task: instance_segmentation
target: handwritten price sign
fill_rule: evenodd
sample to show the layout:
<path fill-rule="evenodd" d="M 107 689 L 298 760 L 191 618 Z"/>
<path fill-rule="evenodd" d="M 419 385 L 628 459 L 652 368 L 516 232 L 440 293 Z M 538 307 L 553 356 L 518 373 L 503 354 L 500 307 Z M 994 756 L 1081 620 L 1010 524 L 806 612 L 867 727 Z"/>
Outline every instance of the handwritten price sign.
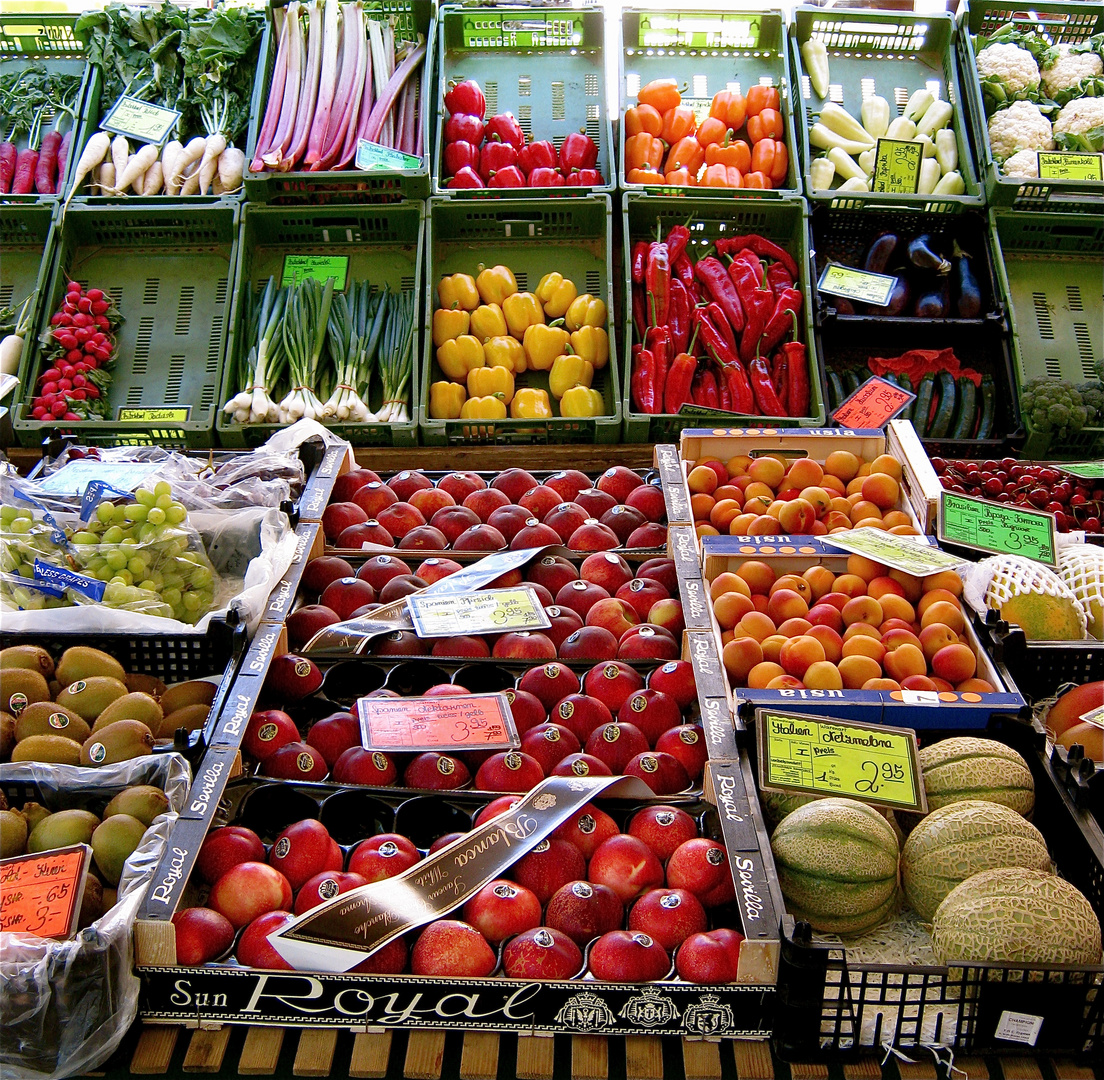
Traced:
<path fill-rule="evenodd" d="M 907 140 L 895 140 L 879 138 L 876 145 L 876 155 L 871 190 L 875 192 L 898 194 L 915 194 L 918 189 L 923 152 L 923 146 L 919 141 Z"/>
<path fill-rule="evenodd" d="M 428 594 L 410 595 L 407 604 L 417 635 L 423 638 L 431 638 L 542 629 L 551 626 L 550 620 L 534 590 L 529 586 L 495 589 L 457 595 L 443 596 Z"/>
<path fill-rule="evenodd" d="M 815 716 L 757 708 L 760 787 L 781 791 L 852 798 L 876 806 L 927 812 L 926 798 L 913 730 L 853 722 L 842 723 Z"/>
<path fill-rule="evenodd" d="M 505 694 L 475 694 L 455 697 L 387 698 L 362 698 L 357 704 L 362 746 L 369 750 L 413 751 L 516 748 L 520 742 Z"/>
<path fill-rule="evenodd" d="M 75 931 L 91 849 L 88 845 L 81 844 L 44 853 L 0 860 L 0 931 L 11 931 L 31 934 L 47 938 L 69 938 Z"/>
<path fill-rule="evenodd" d="M 865 382 L 837 408 L 832 417 L 842 426 L 854 429 L 881 429 L 915 399 L 916 395 L 897 386 L 887 380 L 874 376 Z"/>

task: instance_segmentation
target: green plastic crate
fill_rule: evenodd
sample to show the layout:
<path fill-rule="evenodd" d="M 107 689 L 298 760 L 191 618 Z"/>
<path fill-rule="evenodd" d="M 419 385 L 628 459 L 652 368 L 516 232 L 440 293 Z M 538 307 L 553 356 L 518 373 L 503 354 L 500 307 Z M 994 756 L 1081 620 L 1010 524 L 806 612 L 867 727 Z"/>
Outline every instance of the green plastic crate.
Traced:
<path fill-rule="evenodd" d="M 429 194 L 430 127 L 429 110 L 422 103 L 420 121 L 423 152 L 421 165 L 415 169 L 362 171 L 355 169 L 332 171 L 253 172 L 249 169 L 263 122 L 279 38 L 270 17 L 274 4 L 269 7 L 270 18 L 262 40 L 246 147 L 245 195 L 249 201 L 283 205 L 355 204 L 422 199 Z M 401 41 L 423 36 L 427 45 L 422 71 L 420 95 L 432 84 L 433 59 L 435 55 L 436 23 L 433 0 L 365 0 L 362 6 L 370 14 L 385 14 L 395 19 L 396 38 Z"/>
<path fill-rule="evenodd" d="M 1104 216 L 1070 215 L 991 211 L 991 217 L 1000 283 L 1006 298 L 1012 332 L 1014 371 L 1020 392 L 1027 381 L 1037 378 L 1063 380 L 1077 384 L 1097 376 L 1096 366 L 1104 360 L 1104 308 L 1100 287 L 1101 255 L 1104 250 Z M 1023 419 L 1028 438 L 1021 455 L 1026 459 L 1063 458 L 1081 460 L 1104 455 L 1104 426 L 1086 427 L 1063 442 L 1053 438 L 1050 433 L 1033 430 L 1027 417 Z"/>
<path fill-rule="evenodd" d="M 959 12 L 958 54 L 973 143 L 988 202 L 991 207 L 1013 207 L 1018 210 L 1044 210 L 1098 213 L 1104 193 L 1104 181 L 1060 181 L 1002 176 L 993 159 L 976 62 L 975 35 L 989 35 L 1011 22 L 1019 30 L 1035 30 L 1055 43 L 1080 43 L 1097 33 L 1104 33 L 1104 9 L 1098 4 L 1069 0 L 1037 0 L 1028 5 L 1007 3 L 1003 0 L 976 0 L 961 5 Z"/>
<path fill-rule="evenodd" d="M 220 407 L 242 389 L 232 383 L 241 351 L 250 345 L 244 341 L 243 297 L 250 291 L 258 293 L 272 274 L 280 279 L 286 254 L 336 255 L 349 257 L 347 281 L 369 279 L 373 284 L 397 289 L 421 290 L 423 245 L 423 204 L 414 200 L 380 207 L 349 206 L 342 208 L 269 207 L 247 204 L 242 213 L 240 256 L 232 312 L 228 358 L 220 391 L 217 430 L 222 447 L 258 446 L 283 426 L 278 424 L 236 424 Z M 336 423 L 329 426 L 333 432 L 357 446 L 413 446 L 417 444 L 416 404 L 418 400 L 420 356 L 416 324 L 413 369 L 408 387 L 411 420 L 403 424 L 375 423 Z M 382 385 L 377 372 L 370 383 L 370 409 L 382 408 Z"/>
<path fill-rule="evenodd" d="M 30 305 L 31 329 L 25 336 L 18 369 L 22 371 L 33 346 L 52 262 L 52 255 L 55 238 L 53 228 L 57 205 L 45 202 L 35 205 L 0 205 L 0 308 L 12 307 L 17 310 L 28 296 L 34 296 Z"/>
<path fill-rule="evenodd" d="M 425 338 L 419 416 L 424 445 L 617 443 L 622 429 L 619 371 L 613 324 L 611 202 L 607 196 L 588 195 L 576 198 L 515 200 L 504 203 L 449 199 L 431 199 L 428 204 L 429 250 L 426 284 Z M 579 289 L 605 301 L 609 312 L 606 325 L 610 348 L 609 364 L 595 372 L 592 387 L 603 394 L 605 414 L 599 417 L 575 418 L 480 420 L 434 420 L 427 415 L 430 384 L 444 378 L 436 362 L 431 332 L 439 278 L 459 271 L 475 275 L 480 267 L 500 264 L 511 267 L 521 291 L 532 291 L 544 274 L 556 271 L 573 280 Z M 517 377 L 516 386 L 548 389 L 548 372 L 527 371 Z M 464 433 L 478 427 L 482 437 Z"/>
<path fill-rule="evenodd" d="M 906 12 L 799 7 L 794 10 L 791 26 L 791 65 L 800 100 L 804 103 L 805 122 L 799 124 L 806 197 L 817 202 L 828 202 L 835 208 L 860 208 L 871 205 L 916 208 L 935 213 L 952 213 L 984 205 L 967 136 L 955 54 L 955 22 L 950 15 L 934 13 L 920 15 Z M 868 192 L 840 192 L 812 188 L 809 172 L 812 157 L 808 131 L 825 100 L 831 100 L 858 118 L 864 98 L 881 94 L 891 104 L 891 115 L 900 115 L 913 91 L 924 88 L 956 107 L 952 122 L 958 149 L 958 167 L 966 185 L 964 195 L 903 195 Z M 805 72 L 799 47 L 812 37 L 823 41 L 828 51 L 830 82 L 828 99 L 817 97 Z"/>
<path fill-rule="evenodd" d="M 802 193 L 794 119 L 795 96 L 788 62 L 786 24 L 781 11 L 756 11 L 732 12 L 629 9 L 622 12 L 623 44 L 621 60 L 619 124 L 619 182 L 622 190 L 666 196 L 760 198 L 795 196 Z M 624 114 L 634 104 L 640 88 L 654 79 L 674 78 L 688 88 L 681 101 L 693 108 L 699 121 L 707 117 L 714 94 L 727 89 L 744 91 L 757 84 L 776 86 L 780 91 L 789 164 L 785 185 L 772 190 L 711 188 L 701 189 L 672 185 L 636 185 L 626 181 Z"/>
<path fill-rule="evenodd" d="M 811 415 L 806 417 L 780 418 L 745 417 L 732 413 L 719 412 L 714 414 L 718 426 L 749 424 L 760 427 L 767 423 L 774 427 L 816 428 L 825 424 L 821 370 L 815 348 L 808 268 L 811 264 L 808 227 L 804 201 L 799 196 L 786 199 L 731 202 L 696 200 L 627 193 L 622 197 L 624 252 L 630 252 L 634 241 L 655 238 L 658 220 L 663 236 L 675 225 L 690 223 L 691 239 L 687 249 L 693 257 L 698 248 L 704 253 L 722 236 L 757 233 L 785 248 L 792 255 L 800 271 L 803 302 L 801 318 L 809 365 Z M 634 411 L 630 385 L 633 332 L 631 309 L 631 263 L 626 259 L 624 282 L 625 311 L 622 326 L 624 442 L 677 443 L 683 429 L 704 427 L 710 420 L 709 414 L 688 416 L 677 414 L 647 414 Z"/>
<path fill-rule="evenodd" d="M 433 194 L 465 198 L 533 197 L 535 191 L 543 195 L 574 196 L 615 190 L 612 131 L 606 106 L 606 79 L 604 63 L 604 10 L 579 6 L 540 8 L 523 5 L 483 7 L 462 5 L 442 7 L 438 17 L 438 58 Z M 558 150 L 565 136 L 583 130 L 600 147 L 596 166 L 606 183 L 595 187 L 464 189 L 449 189 L 443 170 L 443 133 L 448 114 L 442 99 L 448 84 L 474 78 L 485 92 L 487 117 L 508 111 L 515 116 L 527 140 L 550 140 Z"/>
<path fill-rule="evenodd" d="M 236 261 L 238 208 L 234 203 L 199 208 L 174 205 L 128 209 L 71 205 L 58 227 L 54 263 L 41 308 L 39 328 L 44 333 L 63 296 L 68 278 L 107 289 L 124 317 L 108 396 L 110 419 L 63 423 L 30 420 L 28 406 L 44 352 L 36 341 L 20 368 L 21 400 L 15 411 L 15 433 L 22 446 L 37 446 L 56 431 L 74 434 L 79 442 L 97 445 L 159 445 L 171 447 L 211 447 L 224 359 L 232 274 Z M 119 408 L 190 411 L 185 419 L 171 413 L 131 422 L 116 420 Z"/>
<path fill-rule="evenodd" d="M 73 129 L 72 144 L 59 192 L 51 195 L 40 195 L 34 192 L 24 195 L 0 194 L 0 201 L 21 204 L 59 201 L 67 190 L 79 153 L 76 148 L 84 143 L 82 118 L 91 78 L 91 68 L 84 57 L 89 35 L 76 33 L 74 27 L 79 16 L 75 14 L 4 14 L 0 19 L 0 70 L 6 75 L 11 69 L 22 70 L 34 63 L 43 65 L 48 71 L 67 74 L 82 74 L 82 81 L 74 107 L 75 120 L 63 122 L 59 130 Z M 51 130 L 57 114 L 51 109 L 43 118 L 42 133 Z M 26 147 L 25 139 L 16 143 L 19 150 Z"/>

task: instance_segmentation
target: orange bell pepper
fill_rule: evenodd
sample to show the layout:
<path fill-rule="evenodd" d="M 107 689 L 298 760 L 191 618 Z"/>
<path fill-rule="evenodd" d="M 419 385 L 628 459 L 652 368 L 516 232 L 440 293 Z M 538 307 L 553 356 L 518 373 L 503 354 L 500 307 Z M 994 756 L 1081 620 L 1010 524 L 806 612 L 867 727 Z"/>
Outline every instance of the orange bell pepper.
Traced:
<path fill-rule="evenodd" d="M 729 141 L 727 138 L 724 143 L 716 143 L 706 147 L 705 160 L 707 166 L 718 164 L 735 167 L 743 174 L 751 170 L 751 150 L 746 141 L 737 139 Z"/>
<path fill-rule="evenodd" d="M 766 139 L 781 140 L 784 135 L 784 128 L 782 115 L 778 110 L 767 108 L 757 115 L 749 117 L 747 123 L 748 136 L 753 145 L 762 140 Z"/>
<path fill-rule="evenodd" d="M 625 145 L 625 166 L 627 170 L 642 168 L 658 169 L 662 163 L 665 147 L 663 141 L 648 133 L 642 132 L 628 138 Z"/>
<path fill-rule="evenodd" d="M 632 184 L 648 184 L 646 185 L 663 184 L 665 181 L 664 175 L 661 172 L 651 169 L 636 168 L 628 171 L 626 175 L 626 182 Z"/>
<path fill-rule="evenodd" d="M 668 173 L 684 167 L 696 175 L 704 163 L 704 150 L 693 136 L 687 136 L 676 142 L 672 147 L 663 170 Z"/>
<path fill-rule="evenodd" d="M 736 91 L 725 90 L 715 94 L 710 107 L 710 116 L 724 121 L 728 128 L 737 131 L 744 125 L 747 110 L 746 101 L 742 94 Z"/>
<path fill-rule="evenodd" d="M 752 150 L 751 165 L 753 171 L 761 172 L 769 177 L 773 185 L 777 186 L 785 181 L 788 169 L 788 152 L 784 142 L 779 140 L 763 139 L 756 143 Z"/>
<path fill-rule="evenodd" d="M 729 129 L 725 120 L 713 117 L 707 117 L 699 126 L 695 137 L 703 148 L 722 142 L 728 137 Z"/>
<path fill-rule="evenodd" d="M 780 109 L 780 94 L 776 87 L 760 85 L 750 87 L 746 97 L 747 116 L 751 117 L 759 115 L 765 109 L 772 109 L 776 111 Z"/>
<path fill-rule="evenodd" d="M 661 115 L 652 105 L 639 105 L 627 110 L 625 116 L 625 134 L 630 137 L 643 132 L 653 136 L 658 136 L 662 133 L 663 120 Z"/>
<path fill-rule="evenodd" d="M 668 145 L 673 145 L 688 136 L 692 136 L 696 127 L 696 120 L 692 109 L 687 106 L 679 106 L 664 113 L 661 137 Z"/>
<path fill-rule="evenodd" d="M 656 109 L 661 115 L 681 104 L 681 96 L 676 79 L 658 79 L 650 82 L 641 88 L 637 95 L 638 105 L 649 105 Z"/>
<path fill-rule="evenodd" d="M 699 186 L 727 188 L 739 188 L 743 186 L 741 172 L 734 166 L 728 166 L 721 164 L 707 165 Z"/>
<path fill-rule="evenodd" d="M 664 183 L 674 186 L 696 186 L 696 176 L 685 167 L 681 167 L 667 172 L 664 178 Z"/>
<path fill-rule="evenodd" d="M 764 173 L 756 171 L 752 171 L 743 176 L 743 187 L 750 189 L 764 189 L 768 190 L 772 189 L 773 185 L 769 177 Z"/>

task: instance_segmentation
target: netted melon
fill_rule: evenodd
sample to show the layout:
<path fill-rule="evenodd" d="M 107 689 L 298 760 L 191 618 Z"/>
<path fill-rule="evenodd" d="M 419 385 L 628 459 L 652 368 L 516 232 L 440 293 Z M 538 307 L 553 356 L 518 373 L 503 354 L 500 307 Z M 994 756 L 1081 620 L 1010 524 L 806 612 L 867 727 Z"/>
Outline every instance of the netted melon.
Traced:
<path fill-rule="evenodd" d="M 1102 952 L 1100 923 L 1087 899 L 1078 889 L 1056 875 L 1023 868 L 1000 868 L 975 874 L 954 888 L 941 903 L 933 916 L 931 933 L 934 951 L 942 964 L 954 961 L 1087 965 L 1100 964 Z"/>
<path fill-rule="evenodd" d="M 807 803 L 786 816 L 774 831 L 771 843 L 782 891 L 790 913 L 822 932 L 853 935 L 877 925 L 895 911 L 898 903 L 898 841 L 891 827 L 877 811 L 852 799 L 824 798 Z"/>
<path fill-rule="evenodd" d="M 762 791 L 759 796 L 769 830 L 773 830 L 785 817 L 799 807 L 817 799 L 831 797 L 808 794 Z M 904 842 L 904 835 L 893 811 L 888 809 L 877 810 L 887 821 L 897 837 L 899 845 Z"/>
<path fill-rule="evenodd" d="M 1098 640 L 1104 640 L 1104 548 L 1085 544 L 1062 547 L 1058 552 L 1058 575 L 1080 602 L 1087 616 L 1088 635 Z"/>
<path fill-rule="evenodd" d="M 994 740 L 971 737 L 956 737 L 939 741 L 921 749 L 918 755 L 923 774 L 929 811 L 964 800 L 981 800 L 1005 805 L 1022 815 L 1029 814 L 1034 805 L 1034 783 L 1026 761 L 1013 749 Z"/>
<path fill-rule="evenodd" d="M 985 870 L 1007 867 L 1022 867 L 1049 872 L 1051 864 L 1044 838 L 1037 828 L 1010 808 L 1000 804 L 978 800 L 964 800 L 937 809 L 922 819 L 906 840 L 901 857 L 902 886 L 909 905 L 924 919 L 930 921 L 940 903 L 952 889 L 968 877 Z"/>
<path fill-rule="evenodd" d="M 1081 640 L 1087 635 L 1086 613 L 1077 597 L 1057 574 L 1041 564 L 1022 557 L 1005 555 L 986 560 L 979 565 L 987 568 L 993 575 L 984 596 L 987 606 L 998 610 L 1006 622 L 1020 626 L 1028 640 Z"/>

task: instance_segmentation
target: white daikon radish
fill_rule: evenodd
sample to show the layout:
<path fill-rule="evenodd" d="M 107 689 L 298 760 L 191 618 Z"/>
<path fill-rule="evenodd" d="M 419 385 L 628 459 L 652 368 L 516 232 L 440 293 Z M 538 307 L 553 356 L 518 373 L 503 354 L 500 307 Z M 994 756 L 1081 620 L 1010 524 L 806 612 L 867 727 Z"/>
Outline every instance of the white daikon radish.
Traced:
<path fill-rule="evenodd" d="M 163 182 L 167 182 L 171 175 L 177 158 L 181 152 L 183 148 L 181 144 L 178 140 L 172 140 L 164 146 L 161 155 Z"/>
<path fill-rule="evenodd" d="M 110 149 L 111 142 L 110 135 L 105 132 L 97 132 L 89 140 L 77 163 L 75 176 L 65 203 L 66 208 L 74 194 L 79 191 L 84 180 L 87 176 L 100 166 Z M 98 170 L 93 179 L 93 186 L 99 181 Z"/>
<path fill-rule="evenodd" d="M 148 169 L 143 179 L 143 186 L 141 192 L 143 196 L 157 195 L 161 191 L 163 179 L 163 166 L 161 161 L 155 161 L 153 165 Z"/>
<path fill-rule="evenodd" d="M 232 193 L 238 191 L 242 187 L 245 162 L 245 153 L 239 149 L 231 146 L 222 151 L 219 157 L 218 166 L 218 174 L 224 193 Z"/>
<path fill-rule="evenodd" d="M 199 194 L 206 194 L 217 172 L 218 160 L 220 155 L 226 148 L 227 143 L 224 135 L 219 132 L 208 136 L 199 169 Z"/>
<path fill-rule="evenodd" d="M 143 146 L 135 153 L 129 157 L 124 170 L 121 174 L 117 173 L 116 187 L 120 193 L 125 192 L 127 188 L 134 186 L 135 194 L 144 194 L 143 190 L 135 184 L 158 159 L 158 148 L 154 145 L 148 144 Z"/>
<path fill-rule="evenodd" d="M 101 194 L 108 194 L 114 192 L 115 170 L 115 165 L 110 161 L 106 161 L 100 166 L 99 175 L 99 185 Z"/>
<path fill-rule="evenodd" d="M 116 135 L 111 144 L 111 158 L 117 180 L 123 176 L 128 162 L 131 156 L 128 140 L 123 135 Z"/>
<path fill-rule="evenodd" d="M 199 193 L 199 159 L 197 158 L 188 169 L 184 177 L 179 193 L 182 196 L 194 195 Z"/>
<path fill-rule="evenodd" d="M 182 150 L 174 163 L 172 172 L 166 177 L 165 186 L 168 194 L 174 195 L 182 192 L 183 183 L 189 167 L 194 163 L 197 167 L 203 154 L 206 143 L 206 138 L 198 136 L 190 140 Z M 198 189 L 198 174 L 195 181 Z"/>

